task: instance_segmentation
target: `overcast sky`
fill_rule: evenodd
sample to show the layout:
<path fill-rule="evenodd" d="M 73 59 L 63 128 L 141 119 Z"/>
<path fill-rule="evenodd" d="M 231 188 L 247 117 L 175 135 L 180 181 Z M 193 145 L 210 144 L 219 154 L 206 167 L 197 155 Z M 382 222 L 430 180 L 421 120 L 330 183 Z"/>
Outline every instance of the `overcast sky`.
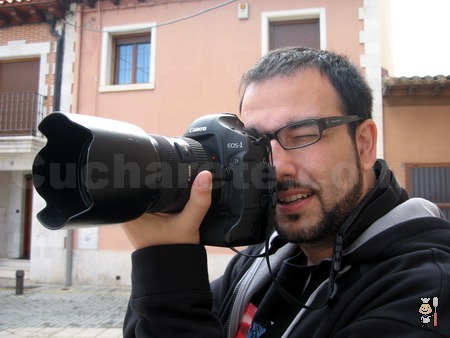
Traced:
<path fill-rule="evenodd" d="M 403 76 L 450 75 L 450 0 L 389 0 L 391 8 L 394 66 L 394 74 L 389 75 L 398 77 Z"/>

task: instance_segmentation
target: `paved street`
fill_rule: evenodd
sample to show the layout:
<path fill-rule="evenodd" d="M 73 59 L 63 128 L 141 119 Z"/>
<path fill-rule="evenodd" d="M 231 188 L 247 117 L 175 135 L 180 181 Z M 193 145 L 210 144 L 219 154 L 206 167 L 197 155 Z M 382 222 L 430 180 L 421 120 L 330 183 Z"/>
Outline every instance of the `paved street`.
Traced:
<path fill-rule="evenodd" d="M 66 288 L 62 286 L 40 285 L 26 285 L 23 295 L 16 295 L 15 287 L 3 286 L 0 282 L 0 338 L 13 337 L 96 337 L 110 338 L 122 337 L 122 324 L 130 292 L 130 288 L 108 288 L 75 286 Z"/>

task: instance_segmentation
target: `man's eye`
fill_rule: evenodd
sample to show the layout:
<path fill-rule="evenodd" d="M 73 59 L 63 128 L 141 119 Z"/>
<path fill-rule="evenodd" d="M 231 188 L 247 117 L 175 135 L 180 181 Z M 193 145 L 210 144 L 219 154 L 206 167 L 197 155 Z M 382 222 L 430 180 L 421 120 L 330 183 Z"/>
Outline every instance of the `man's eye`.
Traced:
<path fill-rule="evenodd" d="M 299 140 L 305 140 L 314 139 L 318 137 L 317 133 L 313 132 L 307 133 L 303 133 L 304 132 L 300 133 L 293 133 L 291 136 L 292 139 Z"/>
<path fill-rule="evenodd" d="M 292 146 L 299 145 L 310 142 L 316 139 L 317 137 L 317 135 L 311 134 L 292 134 L 285 138 L 284 140 L 286 144 Z"/>

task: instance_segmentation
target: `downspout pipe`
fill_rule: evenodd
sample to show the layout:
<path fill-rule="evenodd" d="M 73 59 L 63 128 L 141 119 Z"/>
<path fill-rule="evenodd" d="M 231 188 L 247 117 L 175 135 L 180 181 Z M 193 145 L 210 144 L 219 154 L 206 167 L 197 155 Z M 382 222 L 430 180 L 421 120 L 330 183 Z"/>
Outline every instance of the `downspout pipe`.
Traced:
<path fill-rule="evenodd" d="M 73 261 L 73 256 L 74 230 L 72 229 L 68 229 L 67 231 L 66 244 L 66 263 L 65 278 L 65 282 L 64 287 L 68 287 L 72 285 L 72 281 Z"/>
<path fill-rule="evenodd" d="M 62 77 L 64 56 L 65 38 L 65 24 L 62 25 L 61 33 L 58 33 L 56 29 L 56 20 L 49 12 L 46 16 L 46 20 L 50 27 L 50 34 L 56 38 L 56 58 L 54 87 L 53 104 L 53 111 L 60 111 L 61 107 L 61 97 Z M 66 258 L 65 281 L 65 287 L 72 285 L 73 257 L 73 251 L 74 233 L 73 229 L 69 229 L 67 232 L 65 247 L 66 245 Z"/>
<path fill-rule="evenodd" d="M 47 21 L 50 26 L 50 31 L 51 35 L 55 37 L 57 45 L 56 48 L 56 58 L 55 73 L 54 90 L 53 111 L 60 111 L 61 105 L 61 93 L 62 79 L 62 75 L 64 56 L 65 34 L 65 24 L 62 25 L 61 33 L 56 32 L 56 21 L 52 15 L 48 15 Z"/>

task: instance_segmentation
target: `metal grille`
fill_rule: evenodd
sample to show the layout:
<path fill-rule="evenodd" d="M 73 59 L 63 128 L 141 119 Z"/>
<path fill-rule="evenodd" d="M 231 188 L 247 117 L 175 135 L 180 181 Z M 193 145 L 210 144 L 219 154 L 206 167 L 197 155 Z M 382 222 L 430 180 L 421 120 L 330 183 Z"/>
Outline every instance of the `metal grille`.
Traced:
<path fill-rule="evenodd" d="M 409 178 L 410 187 L 409 192 L 411 197 L 421 197 L 429 200 L 437 204 L 441 208 L 447 219 L 450 219 L 450 166 L 431 166 L 429 167 L 415 166 L 410 168 L 409 174 L 410 180 Z"/>
<path fill-rule="evenodd" d="M 45 97 L 34 92 L 11 92 L 9 93 L 0 93 L 0 135 L 30 135 L 37 136 L 37 126 L 43 117 Z"/>

